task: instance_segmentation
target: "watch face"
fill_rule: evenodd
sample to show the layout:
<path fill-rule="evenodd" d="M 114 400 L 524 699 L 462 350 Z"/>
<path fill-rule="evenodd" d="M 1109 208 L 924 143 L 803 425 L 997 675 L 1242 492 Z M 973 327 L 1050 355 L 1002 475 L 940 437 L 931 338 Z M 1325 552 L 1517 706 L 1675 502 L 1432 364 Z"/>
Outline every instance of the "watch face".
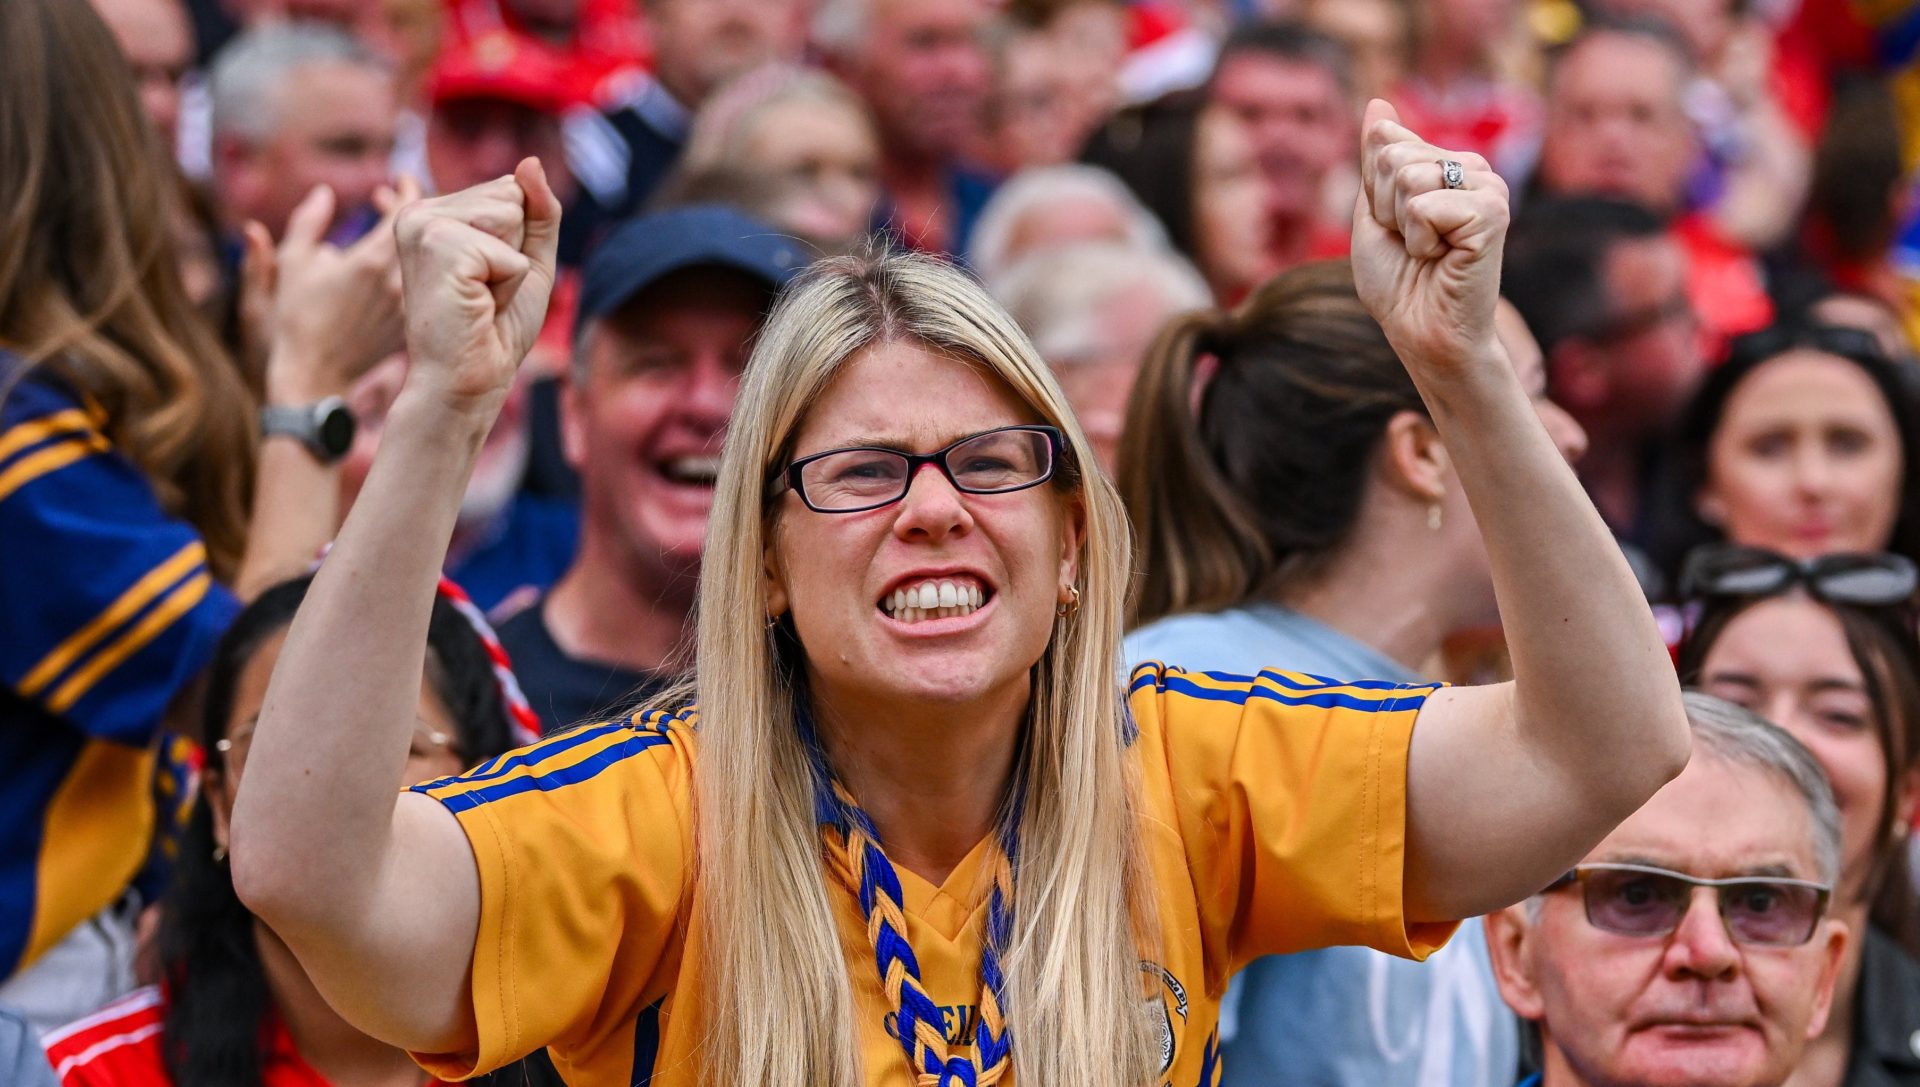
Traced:
<path fill-rule="evenodd" d="M 344 455 L 351 447 L 355 436 L 356 424 L 352 414 L 344 407 L 336 406 L 322 415 L 317 421 L 315 436 L 320 447 L 328 456 L 336 458 Z"/>

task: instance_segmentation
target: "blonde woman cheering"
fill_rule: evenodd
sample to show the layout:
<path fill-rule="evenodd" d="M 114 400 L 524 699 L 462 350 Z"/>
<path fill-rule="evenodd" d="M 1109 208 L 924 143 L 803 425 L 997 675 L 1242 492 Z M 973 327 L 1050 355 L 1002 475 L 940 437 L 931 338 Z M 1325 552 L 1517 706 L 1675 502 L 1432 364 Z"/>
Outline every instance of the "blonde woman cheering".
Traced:
<path fill-rule="evenodd" d="M 1538 421 L 1492 333 L 1506 190 L 1480 160 L 1426 146 L 1379 102 L 1370 107 L 1353 250 L 1361 291 L 1419 383 L 1484 528 L 1519 679 L 1508 686 L 1448 690 L 1270 672 L 1243 678 L 1145 665 L 1115 684 L 1129 556 L 1125 514 L 1046 368 L 1002 311 L 960 273 L 917 257 L 828 262 L 787 290 L 748 368 L 714 494 L 692 689 L 622 721 L 580 729 L 398 797 L 436 569 L 472 457 L 539 322 L 551 276 L 558 208 L 535 163 L 500 181 L 412 208 L 399 221 L 413 364 L 368 482 L 289 637 L 260 720 L 233 827 L 237 886 L 347 1017 L 449 1077 L 496 1066 L 545 1044 L 570 1084 L 1185 1085 L 1212 1082 L 1218 997 L 1234 969 L 1255 955 L 1354 941 L 1417 957 L 1443 942 L 1453 922 L 1536 892 L 1684 765 L 1687 731 L 1664 646 L 1611 539 Z"/>

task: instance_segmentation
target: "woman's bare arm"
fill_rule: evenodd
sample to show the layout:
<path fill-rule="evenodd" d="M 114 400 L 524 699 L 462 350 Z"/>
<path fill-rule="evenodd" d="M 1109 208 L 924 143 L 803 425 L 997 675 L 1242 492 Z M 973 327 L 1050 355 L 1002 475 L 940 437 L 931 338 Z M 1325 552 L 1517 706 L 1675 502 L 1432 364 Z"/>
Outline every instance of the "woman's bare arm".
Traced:
<path fill-rule="evenodd" d="M 436 801 L 399 793 L 420 686 L 435 583 L 477 452 L 541 323 L 553 280 L 560 208 L 536 162 L 527 160 L 514 176 L 404 209 L 397 222 L 411 364 L 368 479 L 287 636 L 256 731 L 233 821 L 233 872 L 243 900 L 289 944 L 326 997 L 354 1023 L 378 1037 L 417 1050 L 449 1053 L 470 1048 L 469 964 L 480 918 L 478 874 L 462 828 Z"/>
<path fill-rule="evenodd" d="M 1376 101 L 1368 109 L 1353 247 L 1356 284 L 1422 392 L 1484 537 L 1516 679 L 1508 684 L 1443 691 L 1430 698 L 1414 731 L 1408 774 L 1409 840 L 1405 907 L 1412 920 L 1446 920 L 1479 914 L 1531 895 L 1567 868 L 1684 766 L 1690 743 L 1675 676 L 1649 609 L 1615 541 L 1543 427 L 1494 334 L 1493 318 L 1508 211 L 1506 187 L 1477 156 L 1437 149 L 1399 125 L 1390 106 Z M 1466 165 L 1466 188 L 1445 189 L 1440 159 Z"/>

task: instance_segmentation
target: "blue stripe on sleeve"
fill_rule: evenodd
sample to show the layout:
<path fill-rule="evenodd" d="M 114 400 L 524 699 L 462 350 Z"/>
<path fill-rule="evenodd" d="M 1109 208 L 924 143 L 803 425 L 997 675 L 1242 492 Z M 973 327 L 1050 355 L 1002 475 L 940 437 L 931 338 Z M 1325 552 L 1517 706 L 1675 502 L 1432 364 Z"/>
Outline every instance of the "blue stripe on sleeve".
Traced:
<path fill-rule="evenodd" d="M 1200 686 L 1181 676 L 1167 674 L 1162 682 L 1165 689 L 1193 698 L 1244 705 L 1250 697 L 1274 701 L 1284 705 L 1350 709 L 1363 712 L 1389 712 L 1418 707 L 1436 687 L 1428 686 L 1409 688 L 1409 697 L 1380 700 L 1367 700 L 1332 691 L 1292 695 L 1260 687 L 1225 690 Z"/>
<path fill-rule="evenodd" d="M 593 740 L 629 728 L 625 720 L 588 727 L 543 743 L 498 757 L 469 774 L 452 776 L 413 786 L 412 791 L 422 792 L 447 786 L 496 779 L 520 767 L 535 767 L 551 758 Z"/>
<path fill-rule="evenodd" d="M 1250 685 L 1261 678 L 1295 690 L 1310 691 L 1329 686 L 1347 687 L 1364 690 L 1390 691 L 1406 688 L 1408 684 L 1387 680 L 1346 680 L 1303 673 L 1290 673 L 1274 670 L 1264 670 L 1256 676 L 1216 671 L 1207 671 L 1196 673 L 1217 681 Z M 1309 683 L 1294 678 L 1295 674 L 1305 676 Z"/>
<path fill-rule="evenodd" d="M 652 748 L 669 744 L 669 737 L 661 733 L 635 734 L 619 744 L 606 748 L 579 762 L 548 773 L 514 779 L 470 792 L 435 798 L 456 814 L 493 802 L 534 790 L 550 791 L 589 780 L 615 764 Z M 423 791 L 423 787 L 415 787 L 415 791 Z"/>

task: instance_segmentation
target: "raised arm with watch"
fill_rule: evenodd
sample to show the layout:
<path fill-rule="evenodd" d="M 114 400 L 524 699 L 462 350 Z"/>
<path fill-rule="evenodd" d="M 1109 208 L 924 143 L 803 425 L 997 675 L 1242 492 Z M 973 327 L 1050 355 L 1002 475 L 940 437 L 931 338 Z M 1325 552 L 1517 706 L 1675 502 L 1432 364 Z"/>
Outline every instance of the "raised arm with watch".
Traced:
<path fill-rule="evenodd" d="M 361 240 L 341 248 L 323 240 L 335 210 L 332 191 L 317 187 L 294 212 L 278 248 L 262 226 L 250 224 L 247 230 L 249 311 L 264 326 L 255 337 L 267 346 L 264 376 L 265 400 L 260 417 L 262 444 L 255 494 L 254 536 L 236 588 L 246 596 L 303 571 L 318 546 L 333 537 L 340 521 L 338 464 L 353 444 L 357 425 L 343 398 L 353 384 L 378 362 L 399 350 L 403 343 L 397 261 L 392 220 L 399 207 L 418 197 L 418 187 L 403 179 L 398 189 L 377 195 L 384 216 Z"/>

